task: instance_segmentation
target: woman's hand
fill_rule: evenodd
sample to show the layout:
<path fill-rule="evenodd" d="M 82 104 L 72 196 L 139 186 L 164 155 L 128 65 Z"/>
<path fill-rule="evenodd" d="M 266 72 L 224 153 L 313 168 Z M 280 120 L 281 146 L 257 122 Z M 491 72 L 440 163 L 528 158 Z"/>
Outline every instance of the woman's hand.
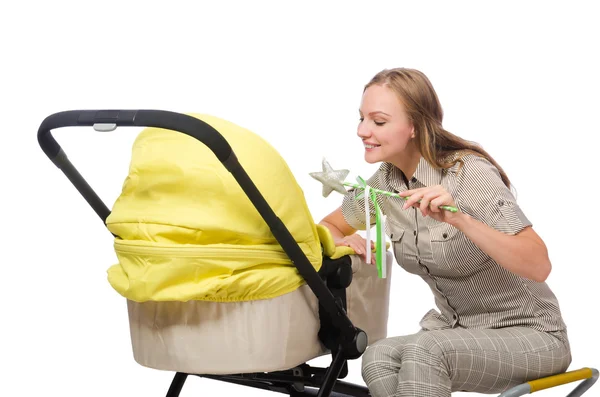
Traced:
<path fill-rule="evenodd" d="M 424 217 L 429 216 L 438 221 L 452 224 L 452 222 L 458 219 L 462 214 L 460 211 L 455 213 L 441 209 L 439 206 L 446 205 L 456 207 L 456 205 L 451 195 L 440 185 L 422 188 L 409 190 L 399 193 L 400 196 L 405 197 L 410 196 L 406 201 L 402 209 L 406 209 L 412 206 L 419 209 Z"/>
<path fill-rule="evenodd" d="M 356 233 L 341 238 L 337 238 L 334 240 L 336 246 L 347 246 L 351 248 L 366 262 L 366 239 Z M 375 258 L 375 254 L 376 253 L 372 252 L 371 259 L 372 264 L 376 264 Z M 371 250 L 373 251 L 375 249 L 375 243 L 371 240 Z"/>

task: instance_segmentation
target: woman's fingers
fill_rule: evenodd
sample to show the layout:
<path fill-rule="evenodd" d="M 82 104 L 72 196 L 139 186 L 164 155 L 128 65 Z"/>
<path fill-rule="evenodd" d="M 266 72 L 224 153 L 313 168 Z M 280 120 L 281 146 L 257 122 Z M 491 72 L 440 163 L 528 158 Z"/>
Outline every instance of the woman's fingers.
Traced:
<path fill-rule="evenodd" d="M 421 189 L 417 190 L 411 190 L 400 193 L 400 195 L 404 197 L 409 196 L 411 196 L 406 199 L 405 205 L 404 203 L 403 209 L 406 209 L 413 205 L 418 204 L 418 201 L 422 198 L 422 194 L 419 190 Z"/>
<path fill-rule="evenodd" d="M 361 257 L 365 262 L 367 261 L 366 244 L 366 239 L 359 237 L 361 241 L 360 246 L 361 244 Z M 372 264 L 374 260 L 374 255 L 373 251 L 375 247 L 374 243 L 375 242 L 371 241 L 371 260 Z"/>
<path fill-rule="evenodd" d="M 423 195 L 423 197 L 420 202 L 420 206 L 419 207 L 423 216 L 427 216 L 429 212 L 429 207 L 431 200 L 435 199 L 436 197 L 436 192 L 427 192 L 427 193 Z"/>
<path fill-rule="evenodd" d="M 451 203 L 452 199 L 449 193 L 446 193 L 430 201 L 430 210 L 433 212 L 440 212 L 441 210 L 439 207 L 446 204 L 447 203 Z"/>
<path fill-rule="evenodd" d="M 355 242 L 353 241 L 350 245 L 350 246 L 356 253 L 360 255 L 364 255 L 365 253 L 365 244 L 360 244 L 360 242 Z"/>
<path fill-rule="evenodd" d="M 445 196 L 445 190 L 440 186 L 433 187 L 424 194 L 422 199 L 420 203 L 420 209 L 423 216 L 427 216 L 431 212 L 439 212 L 438 204 L 434 204 L 441 199 L 444 200 Z"/>
<path fill-rule="evenodd" d="M 424 217 L 433 212 L 441 212 L 439 206 L 446 205 L 455 206 L 452 196 L 445 190 L 443 186 L 438 185 L 417 189 L 409 190 L 399 193 L 401 197 L 408 197 L 402 209 L 406 209 L 412 206 L 419 209 Z"/>
<path fill-rule="evenodd" d="M 357 234 L 352 235 L 344 237 L 338 241 L 337 245 L 346 246 L 350 247 L 357 254 L 365 261 L 367 256 L 366 249 L 366 240 L 361 236 Z M 371 262 L 375 264 L 375 254 L 373 251 L 371 254 Z M 371 240 L 371 251 L 375 250 L 375 242 Z"/>

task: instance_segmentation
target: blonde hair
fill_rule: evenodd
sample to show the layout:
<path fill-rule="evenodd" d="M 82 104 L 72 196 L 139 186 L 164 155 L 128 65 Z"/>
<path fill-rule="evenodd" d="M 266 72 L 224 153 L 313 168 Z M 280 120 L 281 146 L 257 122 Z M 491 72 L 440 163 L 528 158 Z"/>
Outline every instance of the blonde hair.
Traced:
<path fill-rule="evenodd" d="M 405 68 L 384 69 L 375 75 L 365 87 L 364 90 L 373 85 L 379 85 L 386 86 L 396 93 L 404 107 L 410 120 L 414 126 L 416 145 L 421 154 L 433 167 L 445 169 L 452 167 L 458 162 L 462 162 L 460 157 L 468 153 L 484 157 L 497 168 L 505 185 L 510 188 L 510 182 L 504 171 L 488 153 L 480 146 L 457 136 L 442 128 L 443 110 L 437 95 L 429 79 L 419 70 Z"/>

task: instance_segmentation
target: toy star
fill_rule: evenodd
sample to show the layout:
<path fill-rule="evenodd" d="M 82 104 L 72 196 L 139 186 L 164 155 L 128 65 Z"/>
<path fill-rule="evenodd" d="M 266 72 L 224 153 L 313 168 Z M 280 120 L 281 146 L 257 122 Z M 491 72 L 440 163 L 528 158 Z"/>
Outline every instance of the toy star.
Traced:
<path fill-rule="evenodd" d="M 326 160 L 327 159 L 323 159 L 322 164 L 323 172 L 317 172 L 309 173 L 310 176 L 324 184 L 323 185 L 323 196 L 326 197 L 334 190 L 340 193 L 345 195 L 347 192 L 343 184 L 344 180 L 349 173 L 349 170 L 344 169 L 342 170 L 334 170 Z"/>

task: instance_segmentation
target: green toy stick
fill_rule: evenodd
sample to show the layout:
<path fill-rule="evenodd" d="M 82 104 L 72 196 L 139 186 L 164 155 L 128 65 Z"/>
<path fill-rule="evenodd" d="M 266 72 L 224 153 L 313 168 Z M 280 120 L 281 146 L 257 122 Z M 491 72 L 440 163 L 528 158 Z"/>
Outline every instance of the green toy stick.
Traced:
<path fill-rule="evenodd" d="M 375 192 L 378 193 L 391 197 L 395 197 L 407 200 L 410 196 L 403 197 L 396 193 L 381 190 L 374 188 L 371 187 L 370 189 Z M 443 205 L 438 207 L 441 209 L 446 210 L 454 213 L 458 211 L 458 209 L 457 208 L 452 206 Z M 350 183 L 346 182 L 342 182 L 343 185 L 355 188 L 363 188 L 363 187 L 357 184 Z M 417 201 L 420 202 L 421 200 Z"/>

